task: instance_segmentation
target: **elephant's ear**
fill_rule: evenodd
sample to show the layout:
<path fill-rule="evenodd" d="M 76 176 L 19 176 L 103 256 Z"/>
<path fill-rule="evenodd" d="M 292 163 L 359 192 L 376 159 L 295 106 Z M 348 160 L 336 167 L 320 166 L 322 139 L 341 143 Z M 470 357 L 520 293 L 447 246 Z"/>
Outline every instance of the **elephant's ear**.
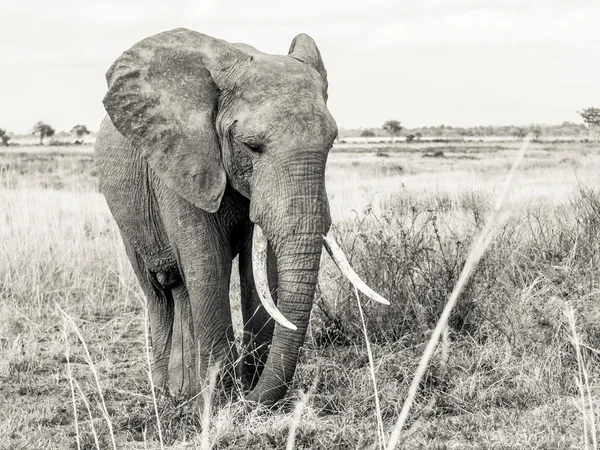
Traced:
<path fill-rule="evenodd" d="M 190 30 L 178 29 L 159 34 L 141 41 L 122 54 L 109 69 L 106 76 L 109 88 L 103 102 L 112 122 L 119 132 L 134 142 L 156 174 L 172 189 L 199 208 L 211 212 L 218 210 L 226 185 L 226 175 L 221 159 L 221 152 L 214 125 L 219 95 L 219 88 L 225 88 L 228 73 L 244 56 L 240 51 L 227 43 Z"/>
<path fill-rule="evenodd" d="M 303 33 L 296 36 L 291 43 L 289 51 L 289 56 L 290 56 L 313 67 L 319 72 L 325 83 L 325 92 L 327 89 L 328 84 L 327 77 L 327 73 L 319 50 L 316 44 L 312 38 L 306 34 Z"/>

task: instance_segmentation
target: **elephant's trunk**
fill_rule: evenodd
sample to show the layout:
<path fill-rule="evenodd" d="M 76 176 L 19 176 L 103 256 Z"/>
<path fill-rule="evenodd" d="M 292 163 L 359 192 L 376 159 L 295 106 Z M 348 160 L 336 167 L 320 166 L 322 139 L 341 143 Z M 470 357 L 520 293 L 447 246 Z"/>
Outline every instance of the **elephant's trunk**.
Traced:
<path fill-rule="evenodd" d="M 292 330 L 276 323 L 274 335 L 267 364 L 257 385 L 248 396 L 248 400 L 258 402 L 269 405 L 274 403 L 284 396 L 293 378 L 297 363 L 300 349 L 303 345 L 309 322 L 317 280 L 323 243 L 322 229 L 317 231 L 307 231 L 289 235 L 274 246 L 277 260 L 278 274 L 278 308 L 285 317 L 296 326 L 297 330 Z"/>
<path fill-rule="evenodd" d="M 278 277 L 277 308 L 293 326 L 288 328 L 281 325 L 281 320 L 276 324 L 268 359 L 258 383 L 248 395 L 248 400 L 271 405 L 284 396 L 293 378 L 300 349 L 303 344 L 309 322 L 317 281 L 324 236 L 329 230 L 331 221 L 324 179 L 326 156 L 322 151 L 305 151 L 295 149 L 282 156 L 263 157 L 255 162 L 253 177 L 254 181 L 250 211 L 250 219 L 261 228 L 276 256 Z"/>

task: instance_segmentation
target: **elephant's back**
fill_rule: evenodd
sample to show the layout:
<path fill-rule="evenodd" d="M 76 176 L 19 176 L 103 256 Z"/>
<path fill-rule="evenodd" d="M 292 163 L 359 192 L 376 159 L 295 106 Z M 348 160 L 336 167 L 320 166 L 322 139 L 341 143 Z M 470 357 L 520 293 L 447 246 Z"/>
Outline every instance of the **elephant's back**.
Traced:
<path fill-rule="evenodd" d="M 161 182 L 151 170 L 137 148 L 116 130 L 109 117 L 106 116 L 100 128 L 95 146 L 96 160 L 100 178 L 100 190 L 104 195 L 110 210 L 118 225 L 122 235 L 143 258 L 149 270 L 155 272 L 168 270 L 177 267 L 177 262 L 161 219 L 155 192 Z"/>

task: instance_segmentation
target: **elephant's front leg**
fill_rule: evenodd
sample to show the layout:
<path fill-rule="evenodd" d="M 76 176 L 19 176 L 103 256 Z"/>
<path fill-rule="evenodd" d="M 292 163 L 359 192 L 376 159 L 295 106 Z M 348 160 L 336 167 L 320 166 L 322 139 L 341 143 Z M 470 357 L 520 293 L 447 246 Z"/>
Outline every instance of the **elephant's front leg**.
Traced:
<path fill-rule="evenodd" d="M 172 344 L 169 366 L 169 385 L 172 393 L 189 397 L 200 393 L 208 384 L 211 369 L 219 368 L 221 376 L 225 375 L 225 380 L 232 376 L 237 354 L 235 346 L 229 298 L 231 267 L 231 253 L 228 241 L 222 238 L 216 224 L 198 213 L 195 221 L 184 222 L 173 231 L 175 249 L 178 256 L 178 263 L 183 282 L 182 286 L 173 290 L 174 313 Z"/>
<path fill-rule="evenodd" d="M 250 231 L 241 249 L 239 256 L 239 266 L 242 312 L 244 327 L 242 358 L 238 371 L 243 384 L 249 389 L 253 388 L 259 378 L 267 359 L 274 329 L 274 322 L 262 305 L 255 288 L 252 264 L 252 226 Z M 276 302 L 277 296 L 277 277 L 276 260 L 272 250 L 269 245 L 268 252 L 268 277 L 272 295 Z"/>
<path fill-rule="evenodd" d="M 172 355 L 177 354 L 178 346 L 180 342 L 183 353 L 191 356 L 183 365 L 192 364 L 191 378 L 197 382 L 188 391 L 188 395 L 195 395 L 208 385 L 211 369 L 218 369 L 223 383 L 229 384 L 234 373 L 233 368 L 237 360 L 237 351 L 235 345 L 229 298 L 231 261 L 224 263 L 211 255 L 204 255 L 204 258 L 193 258 L 183 265 L 187 290 L 189 294 L 187 306 L 182 302 L 181 315 L 181 342 L 177 339 L 178 326 L 177 305 L 176 310 L 170 366 L 175 372 L 168 377 L 185 375 L 185 366 L 178 370 Z M 189 348 L 190 342 L 196 348 Z"/>

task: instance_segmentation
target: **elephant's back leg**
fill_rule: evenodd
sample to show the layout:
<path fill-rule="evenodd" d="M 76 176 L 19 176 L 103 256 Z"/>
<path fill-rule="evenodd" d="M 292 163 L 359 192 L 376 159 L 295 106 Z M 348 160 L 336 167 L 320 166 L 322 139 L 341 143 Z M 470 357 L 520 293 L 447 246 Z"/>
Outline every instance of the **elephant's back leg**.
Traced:
<path fill-rule="evenodd" d="M 175 311 L 172 290 L 175 286 L 183 284 L 171 274 L 160 272 L 153 272 L 148 269 L 144 260 L 125 237 L 123 240 L 125 248 L 132 265 L 134 272 L 147 299 L 148 317 L 153 358 L 152 375 L 155 386 L 162 388 L 167 388 L 169 364 L 171 352 Z"/>
<path fill-rule="evenodd" d="M 171 272 L 155 272 L 147 268 L 144 260 L 127 240 L 123 239 L 128 256 L 141 287 L 147 299 L 148 317 L 153 357 L 152 374 L 154 385 L 169 390 L 171 394 L 176 396 L 183 392 L 194 393 L 192 383 L 195 378 L 195 344 L 192 338 L 194 334 L 191 318 L 191 307 L 188 290 L 179 274 Z"/>

